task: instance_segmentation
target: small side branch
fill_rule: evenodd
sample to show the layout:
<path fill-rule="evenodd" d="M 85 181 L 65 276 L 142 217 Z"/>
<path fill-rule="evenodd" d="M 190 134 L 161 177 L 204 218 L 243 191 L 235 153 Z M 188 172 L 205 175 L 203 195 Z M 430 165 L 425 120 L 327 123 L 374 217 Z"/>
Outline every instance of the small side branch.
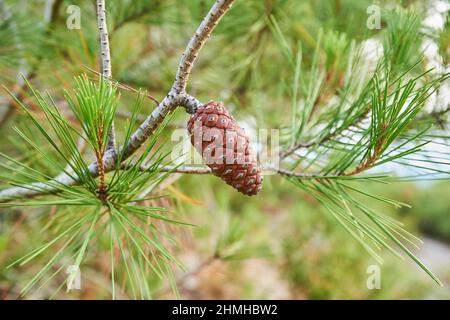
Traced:
<path fill-rule="evenodd" d="M 109 42 L 106 20 L 105 4 L 104 0 L 97 0 L 97 19 L 100 39 L 101 55 L 102 69 L 102 73 L 104 77 L 109 78 L 112 76 L 111 69 L 111 62 Z"/>
<path fill-rule="evenodd" d="M 101 53 L 102 74 L 105 79 L 110 79 L 112 75 L 111 68 L 111 59 L 110 52 L 109 39 L 106 21 L 106 15 L 105 0 L 97 0 L 97 19 L 99 32 Z M 108 149 L 116 149 L 115 129 L 114 124 L 112 122 L 110 133 L 109 131 Z"/>
<path fill-rule="evenodd" d="M 291 155 L 300 149 L 307 148 L 311 147 L 312 146 L 316 144 L 313 142 L 306 143 L 302 142 L 299 143 L 295 144 L 290 147 L 284 151 L 280 153 L 280 158 L 283 159 Z"/>
<path fill-rule="evenodd" d="M 322 179 L 331 178 L 337 178 L 343 175 L 323 175 L 319 173 L 311 173 L 297 172 L 285 169 L 267 165 L 262 165 L 262 169 L 266 172 L 271 172 L 283 176 L 306 179 L 315 179 L 324 178 Z M 174 166 L 168 165 L 155 168 L 162 172 L 167 172 L 185 174 L 213 174 L 210 168 L 206 166 L 191 166 L 187 165 L 183 166 Z M 151 167 L 145 166 L 141 166 L 140 170 L 145 172 L 151 169 Z M 127 170 L 129 166 L 123 165 L 122 168 L 123 170 Z"/>

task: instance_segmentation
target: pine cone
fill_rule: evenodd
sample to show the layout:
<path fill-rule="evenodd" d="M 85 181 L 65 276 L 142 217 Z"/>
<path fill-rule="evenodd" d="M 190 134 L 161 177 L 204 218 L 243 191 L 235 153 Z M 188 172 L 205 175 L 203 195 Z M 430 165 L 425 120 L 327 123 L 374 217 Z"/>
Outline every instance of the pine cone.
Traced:
<path fill-rule="evenodd" d="M 261 190 L 263 180 L 260 168 L 257 163 L 256 158 L 251 148 L 249 138 L 233 117 L 224 106 L 222 102 L 210 102 L 197 109 L 188 122 L 188 131 L 191 137 L 191 142 L 203 158 L 214 174 L 222 179 L 228 184 L 242 193 L 250 196 L 255 195 Z"/>

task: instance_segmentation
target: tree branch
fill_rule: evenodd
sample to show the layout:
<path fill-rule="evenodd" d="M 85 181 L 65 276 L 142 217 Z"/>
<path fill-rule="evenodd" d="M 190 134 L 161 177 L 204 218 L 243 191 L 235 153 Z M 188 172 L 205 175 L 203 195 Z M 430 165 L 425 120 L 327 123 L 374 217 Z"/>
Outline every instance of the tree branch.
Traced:
<path fill-rule="evenodd" d="M 97 19 L 99 32 L 101 52 L 102 73 L 105 78 L 109 78 L 112 76 L 111 67 L 111 60 L 108 34 L 106 20 L 106 15 L 105 4 L 104 0 L 97 0 Z"/>
<path fill-rule="evenodd" d="M 311 173 L 297 172 L 289 170 L 268 165 L 262 165 L 262 169 L 267 172 L 272 172 L 284 176 L 306 179 L 331 178 L 335 178 L 345 176 L 348 174 L 336 175 L 325 175 L 318 173 Z M 166 165 L 164 166 L 159 166 L 156 170 L 163 172 L 167 172 L 183 174 L 213 174 L 210 168 L 206 166 L 188 166 L 190 165 L 180 166 Z M 140 170 L 144 172 L 149 170 L 152 166 L 141 166 Z M 120 169 L 126 170 L 133 166 L 123 164 Z"/>
<path fill-rule="evenodd" d="M 105 153 L 104 160 L 104 168 L 106 173 L 114 169 L 120 154 L 122 160 L 128 159 L 148 138 L 156 129 L 167 115 L 174 111 L 177 106 L 184 106 L 188 112 L 193 112 L 202 104 L 195 97 L 191 96 L 184 92 L 190 71 L 197 56 L 215 26 L 221 18 L 230 8 L 234 0 L 217 0 L 207 15 L 198 28 L 185 50 L 181 59 L 176 78 L 172 87 L 166 96 L 132 135 L 127 145 L 123 145 L 118 149 L 110 149 Z M 44 182 L 38 182 L 19 187 L 13 187 L 0 191 L 0 202 L 4 202 L 16 197 L 31 197 L 56 192 L 58 191 L 57 185 L 75 185 L 78 181 L 77 177 L 72 177 L 66 173 L 62 173 L 50 181 Z M 94 162 L 88 166 L 90 174 L 94 177 L 98 177 L 98 165 Z"/>
<path fill-rule="evenodd" d="M 111 61 L 108 32 L 106 21 L 106 15 L 105 0 L 97 0 L 97 18 L 99 33 L 101 53 L 102 74 L 105 79 L 110 79 L 112 75 L 111 66 Z M 115 128 L 113 121 L 109 134 L 108 145 L 108 149 L 116 149 Z"/>

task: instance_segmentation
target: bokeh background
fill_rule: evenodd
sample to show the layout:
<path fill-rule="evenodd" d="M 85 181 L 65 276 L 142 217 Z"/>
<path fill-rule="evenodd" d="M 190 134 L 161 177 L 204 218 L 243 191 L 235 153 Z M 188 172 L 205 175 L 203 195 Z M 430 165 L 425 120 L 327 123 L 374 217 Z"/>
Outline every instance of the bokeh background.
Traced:
<path fill-rule="evenodd" d="M 381 269 L 381 288 L 372 290 L 367 287 L 368 267 L 377 264 L 370 256 L 314 199 L 278 176 L 267 177 L 261 195 L 249 198 L 239 194 L 213 176 L 173 175 L 160 186 L 160 193 L 168 196 L 156 202 L 177 212 L 183 219 L 195 224 L 196 228 L 172 227 L 169 231 L 179 244 L 172 249 L 186 266 L 187 271 L 174 270 L 181 298 L 195 299 L 450 299 L 450 181 L 445 173 L 435 180 L 406 181 L 385 185 L 365 183 L 366 191 L 410 204 L 411 208 L 396 209 L 374 200 L 371 206 L 405 224 L 406 228 L 422 238 L 425 243 L 414 253 L 441 278 L 445 286 L 439 287 L 413 263 L 386 255 Z M 281 128 L 290 121 L 283 83 L 288 82 L 293 71 L 285 59 L 270 27 L 270 19 L 275 18 L 289 43 L 301 44 L 305 65 L 311 65 L 320 30 L 338 43 L 351 40 L 368 43 L 368 56 L 376 53 L 376 47 L 385 32 L 387 12 L 397 7 L 417 13 L 421 25 L 426 28 L 417 45 L 425 51 L 429 63 L 448 71 L 450 39 L 449 6 L 448 1 L 376 1 L 381 10 L 381 29 L 367 29 L 368 9 L 373 1 L 319 0 L 237 0 L 235 5 L 217 28 L 202 52 L 190 80 L 190 92 L 203 101 L 223 100 L 238 120 L 247 127 Z M 33 103 L 18 74 L 23 73 L 36 88 L 49 91 L 57 101 L 62 101 L 62 90 L 73 85 L 73 77 L 83 72 L 95 78 L 83 65 L 98 70 L 98 45 L 94 1 L 0 1 L 0 82 L 8 88 L 18 90 L 20 98 L 32 107 Z M 162 98 L 170 86 L 183 48 L 213 1 L 203 0 L 149 0 L 145 1 L 108 1 L 113 73 L 114 79 L 136 88 L 143 88 L 158 99 Z M 45 207 L 34 209 L 0 209 L 0 299 L 20 299 L 20 289 L 41 267 L 44 260 L 24 266 L 7 268 L 10 263 L 30 251 L 45 238 L 48 221 L 56 208 Z M 82 290 L 58 291 L 56 299 L 108 299 L 110 295 L 108 246 L 104 245 L 102 250 L 90 252 L 81 269 Z M 14 134 L 12 127 L 28 125 L 23 115 L 2 89 L 0 93 L 0 151 L 13 155 L 22 155 L 27 152 Z M 449 96 L 447 87 L 428 110 L 440 131 L 449 134 L 448 113 Z M 27 295 L 27 299 L 47 299 L 65 282 L 64 273 Z M 124 123 L 135 95 L 123 90 L 117 127 Z M 176 298 L 166 282 L 150 278 L 154 286 L 153 298 Z M 66 22 L 71 13 L 69 5 L 80 7 L 80 29 L 68 29 Z M 165 133 L 169 142 L 172 128 L 184 128 L 187 116 L 179 109 Z M 29 162 L 53 174 L 57 173 L 32 154 L 27 154 Z M 375 169 L 401 175 L 410 174 L 395 165 Z M 339 62 L 338 49 L 330 46 L 328 54 Z M 143 118 L 154 106 L 149 100 L 141 112 Z M 119 291 L 118 298 L 129 299 L 130 293 Z M 213 255 L 219 246 L 225 254 L 218 258 Z M 450 154 L 449 146 L 443 145 L 439 152 Z M 448 172 L 448 160 L 439 165 Z"/>

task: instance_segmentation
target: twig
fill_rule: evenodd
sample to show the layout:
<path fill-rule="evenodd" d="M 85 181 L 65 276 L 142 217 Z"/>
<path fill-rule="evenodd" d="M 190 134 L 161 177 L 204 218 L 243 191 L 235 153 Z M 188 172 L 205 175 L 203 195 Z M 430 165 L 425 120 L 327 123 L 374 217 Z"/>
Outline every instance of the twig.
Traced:
<path fill-rule="evenodd" d="M 283 159 L 289 156 L 298 150 L 304 148 L 308 148 L 315 145 L 320 144 L 319 142 L 306 142 L 308 143 L 302 142 L 300 142 L 293 145 L 284 151 L 280 153 L 280 159 Z"/>
<path fill-rule="evenodd" d="M 364 171 L 369 169 L 375 165 L 381 154 L 382 150 L 383 147 L 386 141 L 386 137 L 379 138 L 372 153 L 356 167 L 350 171 L 346 173 L 342 173 L 342 175 L 348 176 L 352 176 L 360 173 Z M 387 128 L 383 127 L 383 131 Z"/>
<path fill-rule="evenodd" d="M 104 132 L 103 127 L 101 124 L 98 129 L 98 135 L 97 133 L 98 138 L 97 143 L 98 149 L 95 153 L 97 161 L 99 180 L 97 194 L 97 196 L 103 203 L 106 202 L 107 196 L 106 186 L 105 179 L 105 169 L 103 159 L 105 150 L 103 142 Z"/>
<path fill-rule="evenodd" d="M 112 75 L 111 68 L 111 60 L 109 42 L 107 26 L 106 21 L 106 15 L 105 0 L 97 0 L 97 19 L 99 32 L 101 52 L 102 74 L 105 79 L 110 79 Z M 111 127 L 109 134 L 108 145 L 108 149 L 116 149 L 116 145 L 115 132 L 114 122 L 112 122 Z"/>
<path fill-rule="evenodd" d="M 336 178 L 340 176 L 338 175 L 325 175 L 318 173 L 313 173 L 297 172 L 281 168 L 277 168 L 270 166 L 268 167 L 263 167 L 263 169 L 267 171 L 271 171 L 283 176 L 285 176 L 297 178 L 309 179 L 313 179 L 324 178 L 322 179 L 331 178 Z"/>
<path fill-rule="evenodd" d="M 172 87 L 166 96 L 132 135 L 127 145 L 124 145 L 117 149 L 108 149 L 104 156 L 105 172 L 109 172 L 115 168 L 120 153 L 120 159 L 124 160 L 131 156 L 148 138 L 156 129 L 167 115 L 174 111 L 177 106 L 184 106 L 188 112 L 191 112 L 202 104 L 194 97 L 184 92 L 190 71 L 195 60 L 200 50 L 221 17 L 227 12 L 234 0 L 217 0 L 205 18 L 188 44 L 181 59 L 176 78 Z M 19 187 L 14 187 L 6 189 L 0 192 L 0 202 L 8 201 L 12 198 L 23 197 L 31 197 L 55 192 L 58 190 L 57 186 L 62 184 L 67 186 L 76 184 L 78 181 L 78 177 L 72 177 L 65 173 L 62 173 L 52 180 L 45 182 L 39 182 L 33 183 Z M 93 177 L 98 177 L 98 165 L 94 162 L 88 166 L 89 172 Z"/>
<path fill-rule="evenodd" d="M 108 34 L 106 20 L 105 0 L 97 0 L 97 19 L 100 39 L 101 51 L 102 73 L 104 77 L 110 78 L 112 76 L 111 69 L 111 61 Z"/>
<path fill-rule="evenodd" d="M 163 172 L 168 172 L 182 174 L 211 174 L 212 172 L 210 168 L 205 166 L 191 166 L 187 165 L 183 166 L 177 166 L 168 165 L 164 166 L 161 166 L 154 168 L 150 166 L 141 166 L 140 170 L 144 172 L 152 169 L 157 170 Z M 286 176 L 307 179 L 330 178 L 334 178 L 341 177 L 344 175 L 325 175 L 318 173 L 313 173 L 297 172 L 281 168 L 279 168 L 269 165 L 262 165 L 262 169 L 267 172 L 272 172 L 284 176 Z M 125 170 L 133 166 L 123 164 L 121 169 Z"/>
<path fill-rule="evenodd" d="M 156 170 L 164 172 L 182 173 L 189 174 L 211 174 L 212 172 L 210 168 L 205 166 L 177 166 L 168 165 L 164 166 L 160 166 L 156 168 Z M 147 171 L 152 168 L 148 166 L 141 166 L 140 169 L 142 171 Z M 124 170 L 128 169 L 129 165 L 122 165 L 121 169 L 125 169 Z"/>

